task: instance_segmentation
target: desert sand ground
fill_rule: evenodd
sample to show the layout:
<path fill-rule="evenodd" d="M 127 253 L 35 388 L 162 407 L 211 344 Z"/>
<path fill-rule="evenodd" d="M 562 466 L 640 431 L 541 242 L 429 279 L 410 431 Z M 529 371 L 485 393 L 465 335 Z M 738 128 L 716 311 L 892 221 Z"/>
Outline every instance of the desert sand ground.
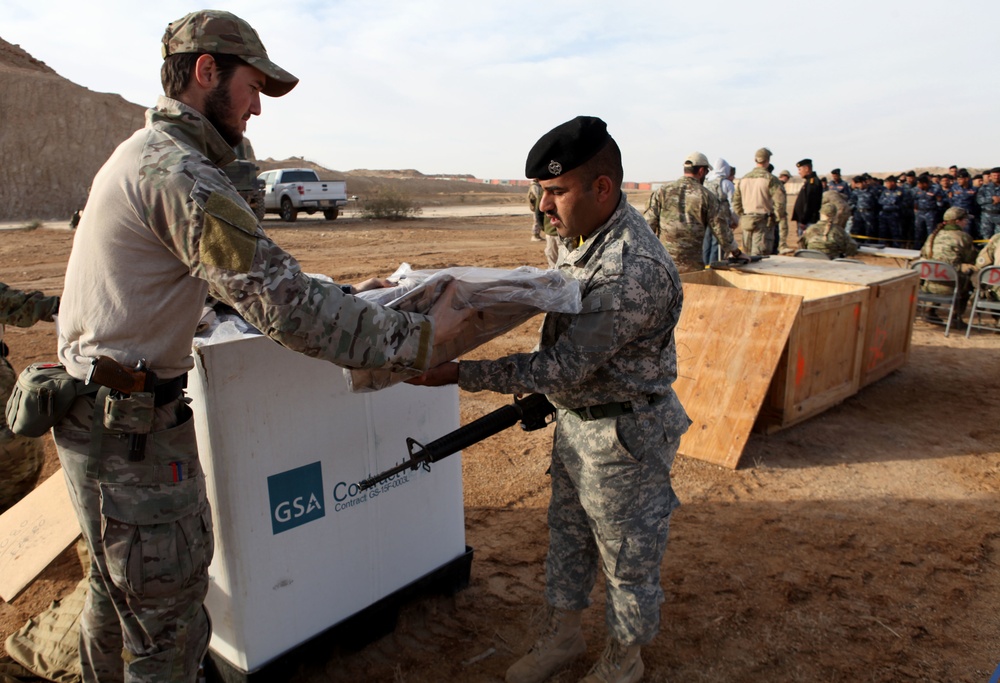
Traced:
<path fill-rule="evenodd" d="M 1000 661 L 1000 530 L 996 521 L 1000 483 L 1000 334 L 977 332 L 969 340 L 918 321 L 909 364 L 815 418 L 776 434 L 751 436 L 740 469 L 733 471 L 681 456 L 674 465 L 675 486 L 683 504 L 672 519 L 670 545 L 661 570 L 665 595 L 661 633 L 643 652 L 648 681 L 985 682 Z M 551 429 L 527 434 L 511 429 L 469 449 L 462 455 L 467 542 L 475 551 L 470 587 L 452 596 L 423 598 L 404 607 L 394 632 L 358 651 L 342 648 L 306 651 L 287 671 L 287 681 L 502 681 L 506 667 L 527 648 L 528 620 L 541 604 L 549 491 L 546 470 Z M 365 222 L 355 218 L 282 224 L 269 217 L 265 224 L 274 239 L 298 257 L 308 272 L 323 272 L 348 283 L 391 272 L 404 260 L 416 267 L 545 265 L 540 243 L 530 243 L 527 216 L 441 218 L 429 216 L 401 223 Z M 73 233 L 61 228 L 0 232 L 0 282 L 59 293 Z M 82 573 L 70 548 L 13 604 L 0 603 L 0 639 L 73 587 Z M 54 357 L 54 327 L 43 324 L 29 330 L 6 329 L 15 368 Z M 599 582 L 585 620 L 587 655 L 553 680 L 563 683 L 580 679 L 603 648 L 603 585 Z M 532 348 L 538 318 L 469 355 L 493 357 Z M 462 423 L 509 402 L 509 396 L 461 393 Z M 59 466 L 49 441 L 44 477 Z"/>

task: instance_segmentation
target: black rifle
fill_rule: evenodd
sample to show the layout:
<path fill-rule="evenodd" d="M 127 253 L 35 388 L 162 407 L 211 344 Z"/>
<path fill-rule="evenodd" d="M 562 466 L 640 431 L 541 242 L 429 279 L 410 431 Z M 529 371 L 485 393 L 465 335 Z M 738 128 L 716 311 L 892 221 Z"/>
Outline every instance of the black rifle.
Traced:
<path fill-rule="evenodd" d="M 415 470 L 420 467 L 429 472 L 431 464 L 498 433 L 520 421 L 523 431 L 531 431 L 543 428 L 553 421 L 556 409 L 543 394 L 531 394 L 521 399 L 515 397 L 512 405 L 504 406 L 425 445 L 419 443 L 411 438 L 406 438 L 407 448 L 410 455 L 409 460 L 379 474 L 363 480 L 357 485 L 361 491 L 366 490 L 406 470 Z"/>
<path fill-rule="evenodd" d="M 730 257 L 722 261 L 714 261 L 709 264 L 709 268 L 719 270 L 728 270 L 754 262 L 758 262 L 769 256 L 765 255 L 747 255 L 745 254 L 739 257 Z"/>

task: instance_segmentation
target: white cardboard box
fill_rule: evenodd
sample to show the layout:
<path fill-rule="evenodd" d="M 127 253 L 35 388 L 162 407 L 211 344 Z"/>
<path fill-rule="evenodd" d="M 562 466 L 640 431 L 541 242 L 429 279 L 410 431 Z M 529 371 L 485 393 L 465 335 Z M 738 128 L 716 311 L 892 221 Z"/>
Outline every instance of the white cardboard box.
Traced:
<path fill-rule="evenodd" d="M 196 368 L 189 374 L 189 388 L 215 526 L 216 546 L 206 604 L 213 622 L 212 651 L 242 671 L 253 672 L 276 657 L 465 553 L 461 465 L 459 453 L 434 464 L 432 471 L 408 471 L 368 492 L 358 493 L 356 483 L 407 458 L 406 437 L 426 444 L 459 427 L 457 387 L 428 388 L 399 385 L 375 393 L 349 394 L 342 371 L 331 364 L 294 353 L 263 337 L 195 347 Z"/>

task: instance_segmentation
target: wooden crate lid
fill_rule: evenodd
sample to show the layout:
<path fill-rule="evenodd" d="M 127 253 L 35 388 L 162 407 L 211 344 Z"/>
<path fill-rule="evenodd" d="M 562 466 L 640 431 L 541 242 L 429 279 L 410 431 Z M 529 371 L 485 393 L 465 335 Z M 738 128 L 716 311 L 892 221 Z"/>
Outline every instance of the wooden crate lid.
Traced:
<path fill-rule="evenodd" d="M 771 256 L 760 261 L 738 267 L 738 272 L 764 274 L 860 285 L 865 286 L 880 285 L 901 279 L 916 277 L 915 272 L 908 269 L 842 262 L 779 256 Z"/>
<path fill-rule="evenodd" d="M 675 332 L 678 360 L 678 376 L 674 388 L 693 423 L 680 442 L 679 453 L 733 469 L 737 467 L 802 304 L 803 296 L 755 291 L 729 287 L 685 282 L 682 314 Z"/>

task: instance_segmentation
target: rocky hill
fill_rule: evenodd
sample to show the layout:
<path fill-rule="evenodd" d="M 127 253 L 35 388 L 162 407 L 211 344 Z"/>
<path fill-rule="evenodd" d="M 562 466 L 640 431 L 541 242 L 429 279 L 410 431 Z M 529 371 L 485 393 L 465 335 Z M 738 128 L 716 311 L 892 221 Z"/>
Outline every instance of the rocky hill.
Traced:
<path fill-rule="evenodd" d="M 92 177 L 118 144 L 143 124 L 144 108 L 113 94 L 96 93 L 70 82 L 17 46 L 0 39 L 0 119 L 0 187 L 4 188 L 0 205 L 0 220 L 47 219 L 64 219 L 83 206 Z"/>

